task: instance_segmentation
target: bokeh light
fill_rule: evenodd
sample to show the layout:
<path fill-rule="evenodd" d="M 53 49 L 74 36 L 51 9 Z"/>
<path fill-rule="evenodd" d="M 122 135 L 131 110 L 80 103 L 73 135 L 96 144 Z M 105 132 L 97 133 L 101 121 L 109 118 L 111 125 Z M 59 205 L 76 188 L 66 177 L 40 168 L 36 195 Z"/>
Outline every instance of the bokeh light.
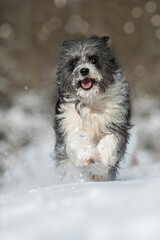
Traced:
<path fill-rule="evenodd" d="M 124 25 L 124 32 L 128 34 L 132 34 L 135 30 L 135 24 L 133 22 L 129 21 L 130 22 L 126 22 Z"/>
<path fill-rule="evenodd" d="M 156 38 L 157 37 L 160 41 L 160 28 L 157 28 L 155 31 Z"/>
<path fill-rule="evenodd" d="M 142 15 L 142 9 L 140 7 L 136 7 L 132 9 L 132 16 L 136 18 L 140 18 Z"/>
<path fill-rule="evenodd" d="M 154 27 L 159 27 L 160 25 L 160 15 L 156 14 L 151 18 L 151 22 Z"/>
<path fill-rule="evenodd" d="M 87 33 L 89 26 L 87 22 L 88 21 L 83 20 L 79 15 L 72 15 L 69 19 L 65 26 L 65 29 L 68 34 L 72 35 L 78 32 L 83 34 L 85 35 Z"/>
<path fill-rule="evenodd" d="M 13 38 L 13 32 L 11 26 L 7 23 L 2 23 L 4 24 L 0 25 L 0 38 L 7 39 Z"/>
<path fill-rule="evenodd" d="M 62 8 L 66 6 L 67 2 L 67 0 L 54 0 L 55 6 L 58 8 Z"/>
<path fill-rule="evenodd" d="M 37 41 L 39 42 L 37 43 L 44 44 L 45 44 L 49 38 L 49 37 L 53 31 L 61 27 L 62 25 L 61 19 L 56 17 L 51 18 L 48 22 L 47 22 L 43 24 L 39 32 Z"/>
<path fill-rule="evenodd" d="M 156 5 L 155 1 L 148 1 L 145 6 L 146 11 L 149 13 L 154 13 L 155 12 L 157 8 L 157 3 Z"/>

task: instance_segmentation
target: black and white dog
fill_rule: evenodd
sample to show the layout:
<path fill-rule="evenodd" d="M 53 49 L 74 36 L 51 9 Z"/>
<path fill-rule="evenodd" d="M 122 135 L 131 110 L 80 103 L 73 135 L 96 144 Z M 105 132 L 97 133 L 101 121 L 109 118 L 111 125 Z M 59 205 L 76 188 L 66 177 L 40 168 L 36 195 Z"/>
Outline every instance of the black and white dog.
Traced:
<path fill-rule="evenodd" d="M 122 74 L 108 45 L 109 37 L 100 37 L 93 36 L 83 42 L 74 40 L 70 41 L 64 41 L 60 52 L 57 73 L 57 79 L 59 98 L 56 105 L 55 123 L 56 141 L 56 160 L 58 165 L 71 174 L 73 178 L 77 178 L 83 174 L 96 181 L 103 180 L 111 180 L 115 179 L 118 165 L 124 155 L 129 136 L 130 120 L 130 97 L 128 84 Z M 78 170 L 80 174 L 78 175 Z"/>

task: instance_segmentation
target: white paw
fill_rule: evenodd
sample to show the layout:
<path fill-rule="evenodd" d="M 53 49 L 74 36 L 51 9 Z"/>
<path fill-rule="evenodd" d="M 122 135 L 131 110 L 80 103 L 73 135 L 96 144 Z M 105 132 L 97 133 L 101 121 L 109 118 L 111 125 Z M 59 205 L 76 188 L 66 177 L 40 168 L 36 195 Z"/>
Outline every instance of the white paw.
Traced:
<path fill-rule="evenodd" d="M 89 158 L 85 157 L 87 158 L 82 158 L 77 160 L 76 162 L 76 166 L 87 166 L 93 164 L 95 161 L 94 157 L 87 157 Z"/>
<path fill-rule="evenodd" d="M 69 142 L 66 149 L 67 151 L 67 153 L 71 161 L 75 163 L 76 166 L 86 166 L 90 165 L 96 161 L 97 161 L 98 157 L 97 150 L 95 144 L 91 142 L 90 141 L 85 135 L 76 135 L 76 138 L 75 135 L 71 142 L 70 140 Z"/>
<path fill-rule="evenodd" d="M 96 161 L 97 157 L 96 151 L 92 146 L 87 144 L 86 146 L 78 150 L 77 151 L 77 157 L 75 162 L 76 166 L 86 166 L 90 165 Z"/>
<path fill-rule="evenodd" d="M 113 135 L 109 135 L 100 140 L 99 144 L 97 145 L 97 149 L 99 153 L 100 157 L 100 161 L 102 161 L 107 167 L 107 165 L 110 166 L 114 166 L 116 161 L 116 156 L 115 152 L 116 146 L 116 142 Z"/>

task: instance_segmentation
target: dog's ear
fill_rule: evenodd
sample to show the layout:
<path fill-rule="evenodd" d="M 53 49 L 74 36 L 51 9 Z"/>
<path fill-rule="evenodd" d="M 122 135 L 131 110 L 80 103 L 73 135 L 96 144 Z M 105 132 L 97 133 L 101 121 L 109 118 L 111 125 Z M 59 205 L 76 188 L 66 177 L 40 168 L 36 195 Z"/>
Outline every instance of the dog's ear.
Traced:
<path fill-rule="evenodd" d="M 107 44 L 110 38 L 109 36 L 103 36 L 101 39 Z"/>
<path fill-rule="evenodd" d="M 70 41 L 71 40 L 66 40 L 64 41 L 63 41 L 62 45 L 63 47 L 68 45 Z"/>

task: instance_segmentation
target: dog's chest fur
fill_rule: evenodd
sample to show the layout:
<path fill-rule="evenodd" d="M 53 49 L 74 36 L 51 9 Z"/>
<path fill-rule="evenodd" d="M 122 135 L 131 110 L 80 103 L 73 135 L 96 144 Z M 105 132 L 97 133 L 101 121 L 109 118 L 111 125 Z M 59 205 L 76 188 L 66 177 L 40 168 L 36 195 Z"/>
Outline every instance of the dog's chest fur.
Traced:
<path fill-rule="evenodd" d="M 77 130 L 77 132 L 81 132 L 86 135 L 86 137 L 93 141 L 93 142 L 97 144 L 100 140 L 103 137 L 108 134 L 110 134 L 109 128 L 108 128 L 114 121 L 114 123 L 118 123 L 123 122 L 123 114 L 124 108 L 122 107 L 117 103 L 115 98 L 112 102 L 112 99 L 108 99 L 108 97 L 106 97 L 101 100 L 96 102 L 94 105 L 79 103 L 76 105 L 74 102 L 70 103 L 66 102 L 61 105 L 61 109 L 62 113 L 58 116 L 61 120 L 61 125 L 63 132 L 67 135 L 65 136 L 70 138 Z"/>

